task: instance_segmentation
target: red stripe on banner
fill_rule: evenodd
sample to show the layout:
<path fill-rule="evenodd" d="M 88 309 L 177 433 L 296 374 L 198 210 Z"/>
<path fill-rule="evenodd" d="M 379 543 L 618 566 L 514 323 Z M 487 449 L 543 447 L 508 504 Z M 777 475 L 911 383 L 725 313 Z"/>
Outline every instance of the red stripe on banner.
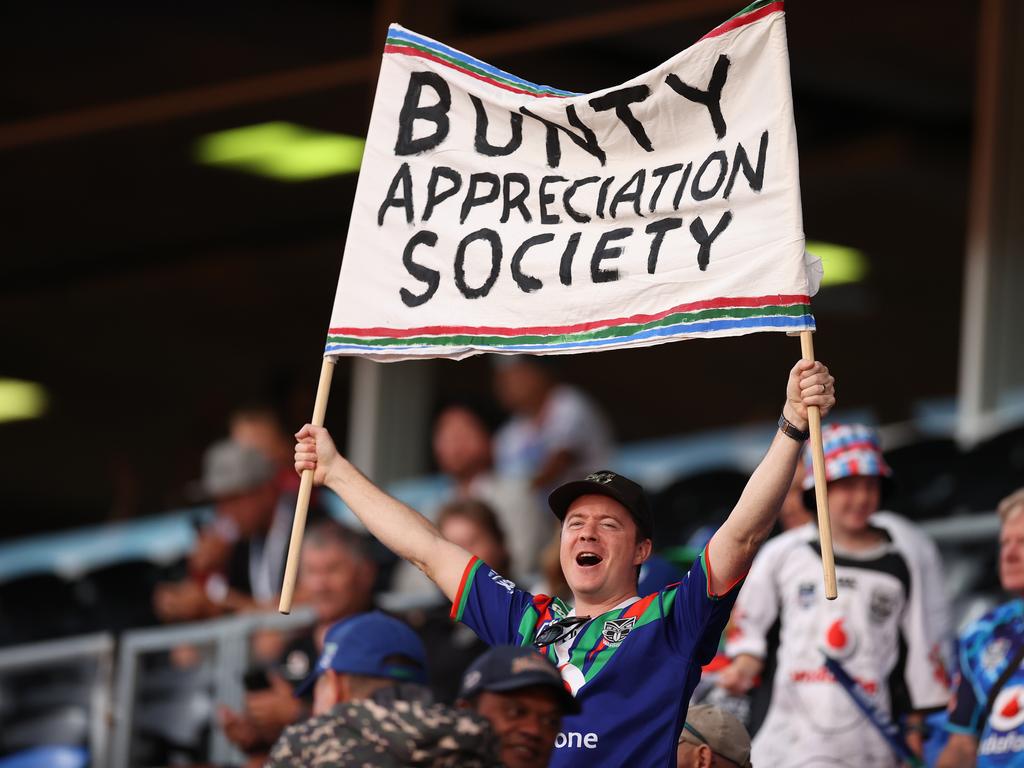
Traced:
<path fill-rule="evenodd" d="M 404 329 L 385 328 L 381 327 L 363 328 L 342 327 L 329 329 L 328 334 L 335 335 L 399 338 L 421 335 L 442 335 L 459 334 L 482 335 L 506 335 L 510 336 L 568 334 L 606 327 L 635 323 L 640 324 L 655 321 L 676 313 L 704 309 L 739 307 L 755 307 L 781 305 L 808 304 L 810 300 L 807 295 L 776 295 L 774 296 L 730 298 L 719 298 L 683 304 L 652 315 L 638 315 L 601 321 L 594 321 L 568 326 L 545 326 L 516 328 L 456 326 L 432 326 Z"/>
<path fill-rule="evenodd" d="M 705 35 L 701 39 L 713 38 L 724 34 L 738 28 L 758 20 L 772 13 L 779 11 L 784 11 L 784 2 L 779 0 L 741 17 L 729 20 Z"/>
<path fill-rule="evenodd" d="M 538 93 L 516 88 L 493 80 L 462 68 L 450 62 L 414 48 L 392 45 L 386 45 L 384 49 L 385 53 L 392 53 L 423 58 L 453 69 L 459 72 L 493 86 L 519 94 L 542 98 L 546 97 L 559 98 L 567 98 L 558 94 Z"/>

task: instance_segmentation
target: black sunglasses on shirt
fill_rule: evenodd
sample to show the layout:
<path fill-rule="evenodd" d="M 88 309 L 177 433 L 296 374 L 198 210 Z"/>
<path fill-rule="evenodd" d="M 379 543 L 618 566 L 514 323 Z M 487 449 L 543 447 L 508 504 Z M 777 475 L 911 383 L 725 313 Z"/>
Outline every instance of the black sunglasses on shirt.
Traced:
<path fill-rule="evenodd" d="M 590 621 L 591 616 L 573 616 L 556 620 L 547 624 L 534 638 L 533 645 L 537 647 L 541 647 L 559 642 L 573 633 L 582 625 Z"/>

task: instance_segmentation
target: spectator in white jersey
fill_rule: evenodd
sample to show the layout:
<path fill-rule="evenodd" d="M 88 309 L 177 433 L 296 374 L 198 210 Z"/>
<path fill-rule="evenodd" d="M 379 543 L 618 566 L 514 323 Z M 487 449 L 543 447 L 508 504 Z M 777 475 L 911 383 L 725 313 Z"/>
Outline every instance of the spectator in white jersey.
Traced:
<path fill-rule="evenodd" d="M 825 663 L 838 664 L 875 703 L 882 718 L 905 715 L 909 726 L 904 741 L 919 755 L 923 744 L 920 729 L 923 713 L 943 707 L 949 696 L 944 666 L 935 651 L 925 592 L 943 587 L 926 581 L 918 559 L 908 556 L 887 529 L 872 522 L 891 472 L 881 453 L 876 432 L 862 425 L 831 425 L 822 429 L 839 595 L 835 601 L 824 600 L 820 549 L 814 524 L 789 530 L 766 544 L 756 558 L 737 602 L 727 648 L 733 664 L 720 675 L 720 685 L 736 695 L 751 690 L 763 669 L 768 636 L 775 621 L 780 621 L 779 648 L 767 718 L 753 740 L 754 765 L 786 766 L 895 767 L 900 762 L 885 736 L 864 714 Z M 808 472 L 804 488 L 813 488 L 813 473 Z"/>

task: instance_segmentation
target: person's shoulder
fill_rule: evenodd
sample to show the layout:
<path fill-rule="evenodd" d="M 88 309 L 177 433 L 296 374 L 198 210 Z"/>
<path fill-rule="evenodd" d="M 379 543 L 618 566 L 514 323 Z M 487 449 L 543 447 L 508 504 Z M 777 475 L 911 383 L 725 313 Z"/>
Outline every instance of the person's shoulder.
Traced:
<path fill-rule="evenodd" d="M 870 516 L 870 524 L 887 532 L 896 546 L 908 546 L 914 548 L 922 547 L 935 548 L 934 540 L 918 525 L 906 518 L 890 511 L 880 510 Z"/>
<path fill-rule="evenodd" d="M 969 647 L 972 640 L 993 635 L 1004 626 L 1010 626 L 1016 634 L 1021 635 L 1020 639 L 1024 642 L 1024 602 L 1020 599 L 1014 599 L 996 606 L 967 625 L 961 633 L 961 642 L 965 647 Z"/>

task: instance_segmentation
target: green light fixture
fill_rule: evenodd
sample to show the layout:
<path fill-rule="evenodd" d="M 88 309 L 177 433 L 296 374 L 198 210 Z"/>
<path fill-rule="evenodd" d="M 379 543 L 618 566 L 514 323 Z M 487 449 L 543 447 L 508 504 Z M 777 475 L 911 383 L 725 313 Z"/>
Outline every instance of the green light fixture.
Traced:
<path fill-rule="evenodd" d="M 868 271 L 868 260 L 863 252 L 855 248 L 819 241 L 807 241 L 806 246 L 807 251 L 822 260 L 824 274 L 821 285 L 830 286 L 860 282 L 864 279 Z"/>
<path fill-rule="evenodd" d="M 366 140 L 357 137 L 313 129 L 287 122 L 279 121 L 221 131 L 201 137 L 195 145 L 195 158 L 202 164 L 228 168 L 287 182 L 299 182 L 358 172 Z"/>
<path fill-rule="evenodd" d="M 16 379 L 0 378 L 0 423 L 38 418 L 46 412 L 48 398 L 46 392 L 42 386 L 36 383 Z"/>

